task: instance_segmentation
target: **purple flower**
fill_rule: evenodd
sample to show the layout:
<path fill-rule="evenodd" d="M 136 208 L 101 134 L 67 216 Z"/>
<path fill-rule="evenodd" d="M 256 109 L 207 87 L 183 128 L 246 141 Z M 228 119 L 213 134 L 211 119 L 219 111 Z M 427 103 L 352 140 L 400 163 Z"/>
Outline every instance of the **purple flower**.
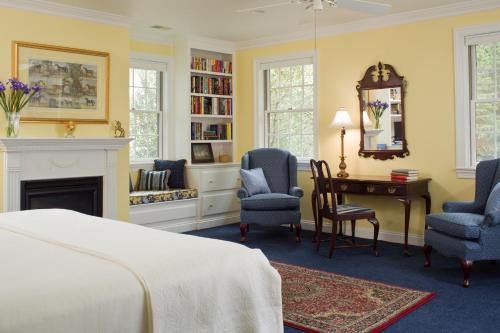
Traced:
<path fill-rule="evenodd" d="M 30 88 L 36 93 L 38 93 L 42 88 L 42 87 L 36 84 Z"/>
<path fill-rule="evenodd" d="M 6 89 L 5 85 L 1 82 L 0 83 L 0 91 L 5 91 Z"/>

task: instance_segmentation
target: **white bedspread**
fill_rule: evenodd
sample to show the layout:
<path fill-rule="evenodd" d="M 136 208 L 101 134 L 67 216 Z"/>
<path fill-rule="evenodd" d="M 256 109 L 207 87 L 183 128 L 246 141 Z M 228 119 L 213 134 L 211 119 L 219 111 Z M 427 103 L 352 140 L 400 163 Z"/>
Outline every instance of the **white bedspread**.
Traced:
<path fill-rule="evenodd" d="M 280 276 L 261 252 L 233 243 L 154 230 L 127 223 L 92 217 L 65 210 L 34 210 L 0 214 L 0 332 L 75 333 L 135 333 L 152 331 L 156 333 L 178 332 L 189 333 L 201 332 L 262 333 L 283 332 Z M 148 302 L 145 292 L 149 290 L 152 317 L 148 320 Z"/>

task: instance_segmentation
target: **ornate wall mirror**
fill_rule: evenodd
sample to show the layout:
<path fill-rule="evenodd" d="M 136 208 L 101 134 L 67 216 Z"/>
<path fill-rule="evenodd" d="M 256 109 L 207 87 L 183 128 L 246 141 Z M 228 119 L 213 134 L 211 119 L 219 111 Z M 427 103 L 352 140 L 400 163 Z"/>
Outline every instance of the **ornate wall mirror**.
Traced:
<path fill-rule="evenodd" d="M 360 120 L 361 137 L 359 155 L 365 157 L 371 157 L 382 160 L 391 159 L 395 157 L 404 157 L 409 155 L 405 133 L 405 105 L 404 101 L 406 81 L 403 76 L 398 75 L 393 66 L 379 62 L 378 65 L 371 66 L 366 71 L 362 80 L 358 81 L 357 87 L 360 106 Z"/>

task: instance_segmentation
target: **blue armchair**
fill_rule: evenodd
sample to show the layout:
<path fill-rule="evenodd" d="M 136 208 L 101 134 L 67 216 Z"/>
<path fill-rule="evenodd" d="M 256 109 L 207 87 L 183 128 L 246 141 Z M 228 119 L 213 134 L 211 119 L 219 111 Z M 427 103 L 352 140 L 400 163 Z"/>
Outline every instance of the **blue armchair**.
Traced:
<path fill-rule="evenodd" d="M 245 243 L 247 233 L 250 224 L 255 224 L 269 226 L 288 224 L 295 226 L 296 236 L 296 241 L 300 241 L 301 237 L 301 224 L 300 199 L 304 194 L 302 189 L 297 186 L 297 159 L 289 152 L 281 149 L 269 148 L 263 148 L 250 151 L 243 156 L 241 162 L 241 168 L 247 170 L 258 168 L 262 168 L 271 193 L 258 194 L 249 196 L 248 192 L 244 186 L 239 190 L 237 195 L 241 200 L 241 221 L 240 226 L 241 236 L 240 241 Z"/>
<path fill-rule="evenodd" d="M 479 162 L 476 169 L 476 181 L 475 200 L 471 202 L 448 202 L 443 205 L 443 213 L 426 215 L 426 228 L 424 240 L 425 267 L 430 267 L 430 255 L 433 248 L 443 255 L 460 259 L 464 275 L 463 286 L 467 288 L 470 284 L 469 275 L 474 261 L 483 260 L 500 260 L 500 186 L 495 186 L 500 180 L 500 159 Z"/>

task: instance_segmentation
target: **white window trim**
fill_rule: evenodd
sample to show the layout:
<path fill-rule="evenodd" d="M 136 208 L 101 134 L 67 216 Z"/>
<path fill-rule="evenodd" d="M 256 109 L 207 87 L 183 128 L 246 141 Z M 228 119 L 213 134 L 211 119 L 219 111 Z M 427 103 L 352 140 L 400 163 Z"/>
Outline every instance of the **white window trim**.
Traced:
<path fill-rule="evenodd" d="M 175 134 L 174 111 L 173 113 L 174 103 L 174 58 L 169 56 L 162 56 L 139 52 L 132 52 L 129 54 L 130 64 L 130 68 L 134 63 L 147 62 L 156 62 L 166 66 L 166 71 L 163 77 L 163 104 L 162 127 L 160 131 L 160 140 L 161 158 L 166 159 L 172 158 L 175 153 L 175 144 L 174 140 Z M 153 160 L 131 160 L 130 163 L 132 169 L 137 169 L 141 168 L 148 169 L 152 169 L 153 165 Z"/>
<path fill-rule="evenodd" d="M 454 45 L 455 67 L 455 103 L 456 125 L 456 174 L 458 178 L 475 178 L 475 171 L 476 167 L 473 163 L 472 148 L 474 138 L 472 136 L 472 122 L 470 108 L 470 79 L 469 56 L 469 49 L 466 40 L 472 38 L 484 38 L 489 34 L 500 32 L 500 23 L 491 24 L 459 28 L 454 29 Z"/>
<path fill-rule="evenodd" d="M 313 158 L 317 159 L 319 155 L 319 118 L 318 109 L 319 85 L 317 65 L 317 53 L 313 50 L 304 52 L 290 53 L 269 57 L 256 58 L 253 65 L 254 75 L 253 83 L 254 95 L 254 148 L 260 148 L 265 147 L 265 112 L 264 97 L 262 93 L 264 90 L 264 79 L 262 73 L 261 74 L 263 65 L 275 62 L 283 63 L 306 58 L 313 58 L 313 77 L 314 91 L 313 122 L 314 129 L 313 138 Z M 298 170 L 310 170 L 309 160 L 298 159 Z"/>

